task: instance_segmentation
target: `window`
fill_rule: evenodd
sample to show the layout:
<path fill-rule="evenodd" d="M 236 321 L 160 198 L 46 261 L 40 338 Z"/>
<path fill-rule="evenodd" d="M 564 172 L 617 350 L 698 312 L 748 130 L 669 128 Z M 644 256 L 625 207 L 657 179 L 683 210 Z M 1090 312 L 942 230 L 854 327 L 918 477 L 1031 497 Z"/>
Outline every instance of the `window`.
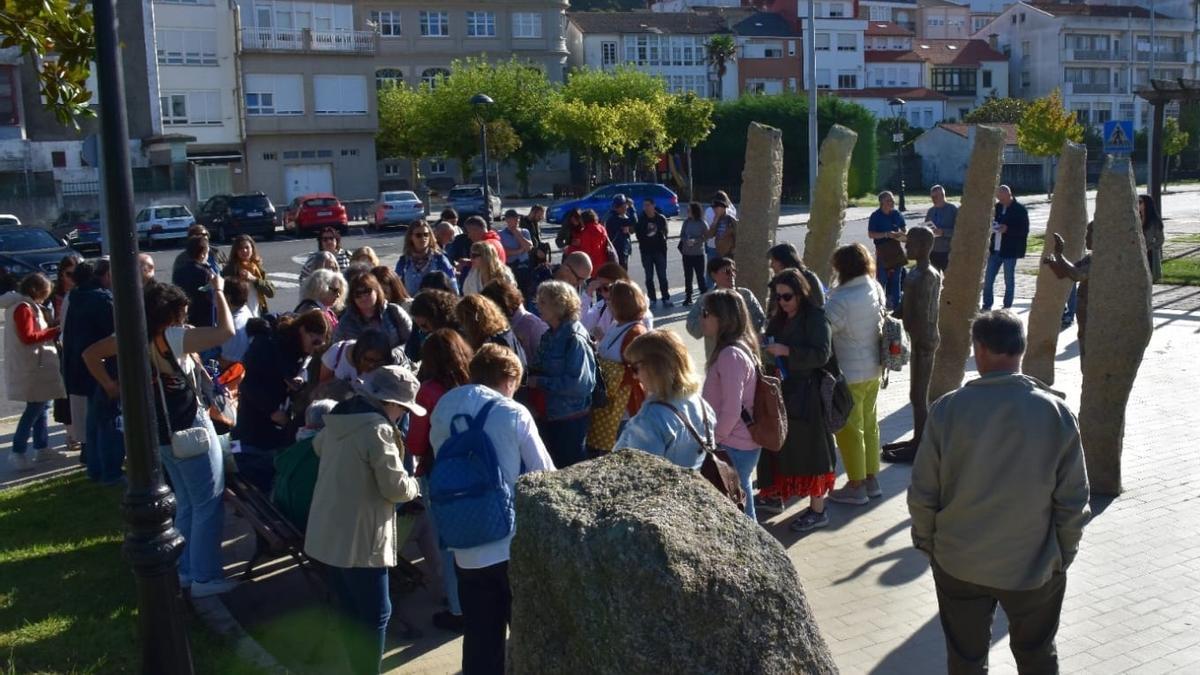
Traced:
<path fill-rule="evenodd" d="M 160 97 L 163 125 L 169 126 L 180 125 L 222 125 L 220 106 L 220 95 L 218 91 L 183 91 L 181 92 L 164 92 Z"/>
<path fill-rule="evenodd" d="M 365 115 L 367 111 L 366 80 L 362 75 L 314 75 L 313 79 L 314 97 L 314 110 L 317 115 Z"/>
<path fill-rule="evenodd" d="M 431 68 L 424 70 L 421 74 L 421 79 L 422 83 L 428 85 L 431 89 L 436 87 L 441 79 L 449 77 L 450 71 L 443 68 Z"/>
<path fill-rule="evenodd" d="M 53 168 L 67 168 L 67 157 L 65 151 L 51 151 L 51 159 Z"/>
<path fill-rule="evenodd" d="M 993 85 L 992 80 L 992 71 L 988 70 L 983 70 L 981 73 L 981 86 L 986 89 L 990 89 Z"/>
<path fill-rule="evenodd" d="M 838 76 L 837 87 L 840 89 L 857 89 L 857 75 L 852 72 L 839 72 Z"/>
<path fill-rule="evenodd" d="M 512 16 L 512 36 L 515 38 L 540 38 L 543 36 L 542 31 L 542 14 L 531 12 L 515 12 Z"/>
<path fill-rule="evenodd" d="M 829 33 L 823 33 L 817 32 L 815 38 L 815 51 L 830 51 L 830 37 Z"/>
<path fill-rule="evenodd" d="M 815 75 L 816 83 L 818 89 L 830 89 L 831 85 L 831 71 L 828 69 L 815 69 Z"/>
<path fill-rule="evenodd" d="M 746 86 L 746 93 L 773 95 L 782 93 L 784 89 L 782 80 L 774 79 L 748 79 Z"/>
<path fill-rule="evenodd" d="M 155 34 L 157 61 L 159 65 L 198 65 L 217 66 L 216 31 L 210 30 L 159 29 Z"/>
<path fill-rule="evenodd" d="M 613 41 L 606 41 L 601 43 L 601 47 L 602 67 L 609 67 L 617 65 L 617 43 Z"/>
<path fill-rule="evenodd" d="M 1093 110 L 1093 121 L 1097 126 L 1102 125 L 1112 119 L 1111 103 L 1095 103 Z"/>
<path fill-rule="evenodd" d="M 359 149 L 341 149 L 341 156 L 346 157 L 348 156 L 353 157 L 359 155 Z"/>
<path fill-rule="evenodd" d="M 316 158 L 329 158 L 333 157 L 333 151 L 328 149 L 324 149 L 322 150 L 316 150 Z"/>
<path fill-rule="evenodd" d="M 1119 115 L 1121 120 L 1133 120 L 1135 115 L 1135 107 L 1133 103 L 1129 102 L 1124 102 L 1119 104 Z"/>
<path fill-rule="evenodd" d="M 398 37 L 402 35 L 401 28 L 401 17 L 399 11 L 374 11 L 370 12 L 370 20 L 381 36 L 388 37 Z"/>
<path fill-rule="evenodd" d="M 703 40 L 698 36 L 632 35 L 624 36 L 624 62 L 645 66 L 700 66 L 707 65 L 707 56 Z"/>
<path fill-rule="evenodd" d="M 261 154 L 264 161 L 272 161 L 277 159 L 277 154 L 273 152 L 265 152 Z"/>
<path fill-rule="evenodd" d="M 922 111 L 923 119 L 923 126 L 926 128 L 932 128 L 933 124 L 933 109 L 927 108 Z"/>
<path fill-rule="evenodd" d="M 399 86 L 403 85 L 403 71 L 397 68 L 382 68 L 376 70 L 375 77 L 376 89 L 381 90 L 385 88 Z"/>
<path fill-rule="evenodd" d="M 885 21 L 891 21 L 891 13 L 890 8 L 883 6 L 878 6 L 872 5 L 869 9 L 869 19 L 874 22 Z"/>
<path fill-rule="evenodd" d="M 911 126 L 918 127 L 920 123 L 920 111 L 915 109 L 914 109 L 909 111 L 909 118 Z"/>
<path fill-rule="evenodd" d="M 399 165 L 394 163 L 385 163 L 383 167 L 383 172 L 385 177 L 394 177 L 399 175 L 400 173 Z"/>
<path fill-rule="evenodd" d="M 949 94 L 974 95 L 976 91 L 977 71 L 972 69 L 952 68 L 934 68 L 932 72 L 932 88 L 937 91 Z"/>
<path fill-rule="evenodd" d="M 847 11 L 845 3 L 836 2 L 828 3 L 828 17 L 833 18 L 843 18 L 847 16 Z"/>
<path fill-rule="evenodd" d="M 440 11 L 421 11 L 419 14 L 420 34 L 424 37 L 445 37 L 449 36 L 449 23 L 448 12 Z"/>
<path fill-rule="evenodd" d="M 299 159 L 300 155 L 299 151 L 291 150 L 293 151 L 284 151 L 282 154 L 284 160 L 290 160 Z"/>
<path fill-rule="evenodd" d="M 431 175 L 442 175 L 446 173 L 446 167 L 445 160 L 441 158 L 431 158 L 428 162 L 429 168 L 428 173 Z"/>
<path fill-rule="evenodd" d="M 316 150 L 303 150 L 299 152 L 300 159 L 312 159 L 316 157 Z"/>
<path fill-rule="evenodd" d="M 1023 70 L 1021 74 L 1021 88 L 1029 88 L 1031 85 L 1031 78 L 1030 74 L 1028 70 Z"/>
<path fill-rule="evenodd" d="M 15 74 L 16 70 L 14 66 L 0 66 L 0 125 L 15 125 L 19 123 L 18 115 L 16 79 Z"/>
<path fill-rule="evenodd" d="M 245 106 L 247 115 L 302 115 L 305 111 L 304 104 L 303 83 L 300 75 L 266 75 L 246 74 L 245 79 Z"/>
<path fill-rule="evenodd" d="M 765 48 L 763 51 L 763 58 L 783 58 L 783 49 L 775 47 L 777 48 Z"/>
<path fill-rule="evenodd" d="M 466 33 L 468 37 L 496 37 L 496 16 L 495 12 L 485 11 L 468 11 L 466 14 L 466 20 L 467 28 Z"/>
<path fill-rule="evenodd" d="M 706 75 L 671 75 L 665 77 L 667 85 L 668 93 L 675 94 L 682 94 L 690 92 L 702 97 L 708 97 L 709 93 L 708 79 Z"/>
<path fill-rule="evenodd" d="M 839 52 L 848 51 L 857 51 L 858 47 L 857 40 L 857 34 L 853 33 L 837 33 L 837 49 Z"/>

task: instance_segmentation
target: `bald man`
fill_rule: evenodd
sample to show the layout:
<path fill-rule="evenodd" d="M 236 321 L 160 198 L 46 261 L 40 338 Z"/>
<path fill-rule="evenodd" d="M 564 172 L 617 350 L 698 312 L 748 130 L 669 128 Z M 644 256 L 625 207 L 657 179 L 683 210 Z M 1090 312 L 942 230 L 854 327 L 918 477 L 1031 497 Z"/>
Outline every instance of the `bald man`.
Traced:
<path fill-rule="evenodd" d="M 1002 305 L 1006 310 L 1013 305 L 1015 288 L 1015 268 L 1018 260 L 1026 256 L 1029 220 L 1026 208 L 1016 200 L 1008 185 L 1000 185 L 997 190 L 991 239 L 983 289 L 982 311 L 991 311 L 993 304 L 993 288 L 998 272 L 1003 268 L 1005 281 L 1005 291 Z"/>

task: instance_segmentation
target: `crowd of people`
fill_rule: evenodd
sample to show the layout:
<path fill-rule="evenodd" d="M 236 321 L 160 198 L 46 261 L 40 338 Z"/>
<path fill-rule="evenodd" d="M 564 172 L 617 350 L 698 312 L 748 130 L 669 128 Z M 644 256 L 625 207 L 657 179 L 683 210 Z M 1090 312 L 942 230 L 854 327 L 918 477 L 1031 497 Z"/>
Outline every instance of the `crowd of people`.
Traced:
<path fill-rule="evenodd" d="M 197 225 L 173 265 L 170 284 L 158 280 L 148 255 L 141 261 L 160 454 L 178 499 L 176 525 L 188 542 L 179 566 L 179 581 L 195 598 L 229 591 L 220 556 L 228 435 L 237 446 L 236 469 L 305 533 L 305 551 L 325 572 L 348 626 L 344 643 L 356 673 L 378 671 L 391 610 L 387 569 L 395 565 L 401 544 L 394 538 L 397 510 L 421 513 L 435 543 L 422 552 L 447 606 L 434 617 L 436 627 L 462 632 L 464 673 L 502 673 L 511 594 L 506 574 L 513 523 L 511 497 L 519 474 L 565 468 L 623 448 L 642 450 L 694 471 L 712 454 L 736 471 L 750 520 L 804 498 L 809 503 L 787 526 L 805 533 L 831 524 L 827 501 L 860 506 L 882 496 L 877 401 L 882 371 L 878 346 L 885 314 L 901 306 L 904 269 L 887 249 L 904 238 L 905 221 L 886 192 L 868 226 L 876 251 L 855 243 L 833 253 L 834 284 L 827 289 L 788 243 L 772 247 L 761 262 L 772 270 L 765 310 L 754 292 L 736 285 L 736 208 L 719 192 L 707 208 L 691 203 L 679 235 L 688 333 L 704 340 L 704 363 L 695 364 L 677 333 L 656 328 L 652 305 L 673 306 L 666 275 L 668 222 L 649 199 L 639 206 L 621 194 L 603 217 L 591 211 L 568 212 L 558 237 L 561 259 L 543 238 L 542 206 L 523 216 L 509 210 L 498 232 L 477 216 L 460 223 L 453 209 L 409 227 L 395 268 L 382 265 L 369 246 L 347 252 L 335 227 L 322 230 L 300 273 L 302 299 L 290 312 L 277 306 L 274 288 L 251 238 L 235 238 L 226 256 Z M 69 444 L 81 447 L 89 479 L 120 485 L 124 450 L 108 262 L 66 258 L 57 283 L 32 273 L 0 301 L 7 310 L 6 371 L 10 397 L 27 403 L 13 440 L 13 463 L 24 468 L 46 451 L 49 411 L 67 425 Z M 449 475 L 466 461 L 454 449 L 469 432 L 489 441 L 485 458 L 498 482 L 500 536 L 483 540 L 451 516 L 464 508 L 438 487 L 473 477 Z M 1029 218 L 1007 188 L 1000 188 L 983 308 L 991 308 L 990 283 L 1002 268 L 1007 276 L 1004 307 L 1012 305 L 1011 260 L 1024 254 Z M 778 377 L 787 431 L 780 448 L 764 448 L 753 436 L 756 391 L 762 374 Z M 925 222 L 935 237 L 933 263 L 947 265 L 957 212 L 937 186 Z M 854 405 L 845 420 L 832 419 L 826 382 L 844 381 Z M 645 272 L 644 288 L 629 277 L 627 266 L 636 239 Z M 839 453 L 848 478 L 839 489 L 835 483 Z"/>

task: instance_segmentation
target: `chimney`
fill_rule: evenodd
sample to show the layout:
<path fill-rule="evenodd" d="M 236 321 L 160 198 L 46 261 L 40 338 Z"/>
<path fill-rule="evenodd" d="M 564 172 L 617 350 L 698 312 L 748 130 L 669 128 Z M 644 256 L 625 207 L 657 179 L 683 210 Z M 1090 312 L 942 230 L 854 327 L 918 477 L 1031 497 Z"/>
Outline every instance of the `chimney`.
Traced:
<path fill-rule="evenodd" d="M 999 51 L 998 40 L 998 34 L 994 33 L 988 34 L 988 43 L 990 47 L 994 50 Z"/>

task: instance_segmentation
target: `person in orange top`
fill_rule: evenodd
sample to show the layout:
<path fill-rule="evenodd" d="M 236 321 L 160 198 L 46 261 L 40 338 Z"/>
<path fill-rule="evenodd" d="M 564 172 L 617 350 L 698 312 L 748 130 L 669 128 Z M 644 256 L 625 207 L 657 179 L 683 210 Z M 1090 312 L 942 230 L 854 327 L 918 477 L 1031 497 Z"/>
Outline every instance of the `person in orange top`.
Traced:
<path fill-rule="evenodd" d="M 616 259 L 615 251 L 608 237 L 607 231 L 598 221 L 598 217 L 594 210 L 588 209 L 581 213 L 582 226 L 572 234 L 570 242 L 565 250 L 565 256 L 575 251 L 581 251 L 588 255 L 592 262 L 593 269 L 597 269 L 611 259 Z"/>
<path fill-rule="evenodd" d="M 50 326 L 44 304 L 51 295 L 51 282 L 41 273 L 33 273 L 21 279 L 17 290 L 0 297 L 0 306 L 6 310 L 5 333 L 5 370 L 8 399 L 26 404 L 12 438 L 11 466 L 18 471 L 31 469 L 39 454 L 49 450 L 48 413 L 50 402 L 66 395 L 59 369 L 59 359 L 55 342 L 60 330 L 58 326 Z M 33 450 L 26 452 L 31 435 L 33 440 Z"/>

